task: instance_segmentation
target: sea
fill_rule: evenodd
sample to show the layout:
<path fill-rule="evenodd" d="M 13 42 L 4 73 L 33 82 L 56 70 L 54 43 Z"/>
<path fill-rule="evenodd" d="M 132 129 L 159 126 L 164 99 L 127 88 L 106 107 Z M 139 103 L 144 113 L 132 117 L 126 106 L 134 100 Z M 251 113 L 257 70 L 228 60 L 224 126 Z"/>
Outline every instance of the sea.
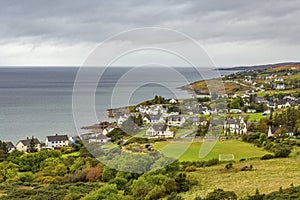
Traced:
<path fill-rule="evenodd" d="M 89 121 L 89 117 L 84 118 L 93 114 L 89 110 L 85 111 L 86 105 L 72 104 L 74 84 L 81 72 L 79 67 L 0 67 L 0 140 L 5 141 L 12 141 L 14 144 L 21 139 L 25 139 L 32 136 L 36 137 L 43 141 L 47 135 L 62 134 L 67 134 L 70 136 L 74 136 L 78 134 L 78 126 L 74 122 L 74 115 L 73 111 L 75 105 L 77 110 L 82 110 L 80 114 L 86 126 L 94 124 L 104 120 L 112 120 L 107 118 L 106 109 L 110 108 L 133 105 L 142 101 L 152 99 L 156 94 L 168 98 L 188 98 L 192 96 L 188 92 L 180 90 L 179 87 L 199 80 L 213 78 L 237 72 L 238 71 L 226 70 L 218 71 L 214 69 L 204 68 L 197 69 L 189 67 L 176 67 L 171 69 L 163 70 L 158 67 L 150 67 L 140 70 L 134 72 L 132 67 L 120 67 L 98 68 L 104 72 L 99 79 L 94 94 L 96 119 Z M 84 84 L 86 88 L 93 87 L 94 81 L 87 80 Z M 77 97 L 81 95 L 84 99 L 87 95 L 86 91 L 76 92 Z M 180 75 L 178 77 L 174 76 L 174 72 Z M 132 92 L 127 90 L 130 89 L 135 88 Z M 95 67 L 89 70 L 97 70 Z"/>

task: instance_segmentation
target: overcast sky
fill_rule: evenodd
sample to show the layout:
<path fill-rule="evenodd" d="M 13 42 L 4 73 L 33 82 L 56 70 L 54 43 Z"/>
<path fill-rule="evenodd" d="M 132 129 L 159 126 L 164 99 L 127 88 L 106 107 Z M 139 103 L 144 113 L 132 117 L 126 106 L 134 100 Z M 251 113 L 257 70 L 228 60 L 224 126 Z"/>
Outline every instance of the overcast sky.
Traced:
<path fill-rule="evenodd" d="M 86 1 L 78 0 L 43 0 L 27 1 L 2 0 L 0 4 L 0 66 L 78 66 L 82 64 L 92 50 L 101 42 L 111 36 L 120 32 L 135 28 L 146 27 L 159 27 L 173 29 L 188 35 L 197 41 L 206 51 L 210 57 L 217 66 L 228 66 L 247 65 L 293 61 L 299 61 L 300 43 L 300 1 L 267 1 L 257 0 L 247 1 L 237 0 L 215 1 L 217 0 L 198 1 L 164 0 L 108 1 L 90 0 Z M 117 48 L 120 41 L 113 41 L 109 48 Z M 119 64 L 127 65 L 132 63 L 127 61 Z M 187 48 L 182 40 L 181 48 Z M 155 34 L 152 39 L 159 39 Z M 164 43 L 163 39 L 158 41 Z"/>

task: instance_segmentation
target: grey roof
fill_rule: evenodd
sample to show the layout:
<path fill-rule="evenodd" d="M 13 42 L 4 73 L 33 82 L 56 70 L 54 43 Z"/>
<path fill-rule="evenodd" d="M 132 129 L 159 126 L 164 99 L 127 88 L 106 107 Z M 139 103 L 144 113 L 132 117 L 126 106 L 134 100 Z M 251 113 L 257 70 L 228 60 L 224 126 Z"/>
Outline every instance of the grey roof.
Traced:
<path fill-rule="evenodd" d="M 227 124 L 238 124 L 238 120 L 234 119 L 228 119 L 227 122 Z"/>
<path fill-rule="evenodd" d="M 15 148 L 15 147 L 12 142 L 8 141 L 10 142 L 5 142 L 9 150 L 10 149 Z"/>
<path fill-rule="evenodd" d="M 182 120 L 182 116 L 174 115 L 173 115 L 169 117 L 169 120 L 172 121 L 181 121 Z"/>
<path fill-rule="evenodd" d="M 155 125 L 151 126 L 155 131 L 166 131 L 167 127 L 166 125 Z"/>
<path fill-rule="evenodd" d="M 278 104 L 283 105 L 287 103 L 287 101 L 282 99 L 283 100 L 279 100 L 278 103 Z"/>
<path fill-rule="evenodd" d="M 32 139 L 30 138 L 25 140 L 20 140 L 17 144 L 21 142 L 23 142 L 21 143 L 25 146 L 29 146 Z M 36 144 L 40 144 L 40 141 L 36 138 L 34 138 L 34 143 Z"/>
<path fill-rule="evenodd" d="M 100 139 L 104 140 L 105 139 L 110 139 L 108 137 L 102 134 L 99 134 L 96 136 L 89 139 Z"/>
<path fill-rule="evenodd" d="M 49 142 L 56 141 L 64 141 L 68 140 L 68 136 L 66 135 L 59 135 L 57 134 L 53 136 L 47 136 L 47 138 Z"/>
<path fill-rule="evenodd" d="M 152 121 L 153 120 L 159 120 L 160 119 L 162 115 L 146 115 L 146 119 L 147 118 Z"/>
<path fill-rule="evenodd" d="M 189 119 L 189 121 L 194 122 L 199 122 L 199 117 L 197 116 L 191 116 Z"/>
<path fill-rule="evenodd" d="M 285 126 L 281 127 L 271 127 L 271 131 L 273 135 L 278 129 L 286 129 L 288 133 L 292 133 L 293 131 L 292 127 L 288 126 Z"/>

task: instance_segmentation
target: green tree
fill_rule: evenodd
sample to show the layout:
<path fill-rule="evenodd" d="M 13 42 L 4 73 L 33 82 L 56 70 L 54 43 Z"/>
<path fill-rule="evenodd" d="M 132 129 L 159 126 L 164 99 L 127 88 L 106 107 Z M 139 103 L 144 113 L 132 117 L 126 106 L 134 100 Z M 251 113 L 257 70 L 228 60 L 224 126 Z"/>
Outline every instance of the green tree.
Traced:
<path fill-rule="evenodd" d="M 99 189 L 90 193 L 81 199 L 84 200 L 120 200 L 126 199 L 125 198 L 122 191 L 118 191 L 116 185 L 112 184 L 107 184 L 109 185 L 105 185 Z"/>
<path fill-rule="evenodd" d="M 4 162 L 0 162 L 0 182 L 4 182 L 9 179 L 11 179 L 17 176 L 17 174 L 19 170 L 17 165 L 13 163 L 5 161 Z"/>
<path fill-rule="evenodd" d="M 215 189 L 213 192 L 209 193 L 205 199 L 206 200 L 237 200 L 237 196 L 234 192 L 230 191 L 225 191 L 221 189 Z"/>

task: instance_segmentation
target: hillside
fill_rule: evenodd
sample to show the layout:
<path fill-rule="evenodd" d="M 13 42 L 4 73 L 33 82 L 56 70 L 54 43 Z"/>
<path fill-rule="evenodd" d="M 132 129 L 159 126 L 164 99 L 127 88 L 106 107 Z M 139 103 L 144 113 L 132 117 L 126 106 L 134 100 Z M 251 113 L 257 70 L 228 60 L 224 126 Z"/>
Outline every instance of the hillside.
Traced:
<path fill-rule="evenodd" d="M 272 92 L 273 91 L 287 93 L 300 91 L 299 83 L 300 75 L 300 63 L 289 63 L 287 64 L 277 64 L 265 66 L 257 67 L 250 67 L 243 69 L 244 71 L 222 77 L 224 87 L 221 86 L 218 87 L 220 93 L 224 88 L 227 94 L 232 93 L 236 93 L 241 94 L 245 93 L 262 92 L 268 91 Z M 182 87 L 180 88 L 197 94 L 210 93 L 205 80 L 201 80 Z"/>

